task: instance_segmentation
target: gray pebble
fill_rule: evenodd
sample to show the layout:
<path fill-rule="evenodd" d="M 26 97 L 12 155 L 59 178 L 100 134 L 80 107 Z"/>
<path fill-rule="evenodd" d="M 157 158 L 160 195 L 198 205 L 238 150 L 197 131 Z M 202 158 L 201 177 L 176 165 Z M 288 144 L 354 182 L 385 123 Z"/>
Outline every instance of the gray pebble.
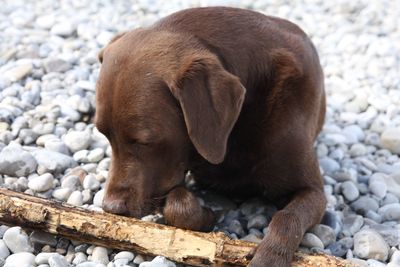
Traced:
<path fill-rule="evenodd" d="M 93 249 L 92 258 L 90 259 L 94 262 L 99 263 L 106 265 L 108 264 L 109 260 L 107 249 L 103 247 L 97 246 Z"/>
<path fill-rule="evenodd" d="M 340 166 L 338 162 L 330 158 L 326 157 L 325 157 L 321 159 L 320 158 L 319 163 L 323 170 L 325 174 L 331 174 L 339 170 L 340 168 Z"/>
<path fill-rule="evenodd" d="M 350 181 L 347 181 L 342 183 L 341 188 L 343 196 L 349 201 L 353 201 L 357 199 L 359 196 L 359 191 L 357 187 L 354 183 Z"/>
<path fill-rule="evenodd" d="M 75 255 L 75 257 L 72 262 L 73 264 L 77 265 L 79 264 L 87 261 L 87 257 L 85 253 L 81 252 L 76 252 Z"/>
<path fill-rule="evenodd" d="M 249 229 L 251 228 L 262 229 L 267 225 L 268 221 L 266 217 L 267 216 L 261 215 L 263 214 L 259 214 L 254 216 L 253 216 L 248 220 L 247 227 Z"/>
<path fill-rule="evenodd" d="M 16 226 L 17 227 L 12 227 L 7 230 L 4 234 L 3 239 L 5 243 L 11 252 L 15 253 L 22 252 L 33 252 L 33 248 L 30 242 L 27 234 L 21 228 Z"/>
<path fill-rule="evenodd" d="M 84 189 L 88 189 L 94 191 L 100 188 L 100 182 L 96 179 L 95 175 L 91 174 L 88 174 L 85 178 L 83 182 L 83 187 Z"/>
<path fill-rule="evenodd" d="M 10 254 L 10 252 L 4 241 L 5 240 L 0 239 L 0 259 L 6 259 Z"/>
<path fill-rule="evenodd" d="M 40 166 L 45 170 L 55 173 L 61 173 L 67 169 L 68 168 L 72 168 L 76 166 L 77 164 L 72 158 L 64 154 L 63 154 L 45 149 L 38 149 L 32 152 L 32 153 L 34 157 Z"/>
<path fill-rule="evenodd" d="M 378 215 L 379 213 L 382 217 L 383 221 L 398 220 L 400 219 L 400 203 L 391 203 L 393 204 L 388 204 L 378 209 Z"/>
<path fill-rule="evenodd" d="M 331 227 L 321 224 L 317 224 L 308 231 L 310 232 L 317 236 L 322 242 L 324 246 L 325 247 L 336 241 L 336 235 L 334 231 Z"/>
<path fill-rule="evenodd" d="M 67 261 L 64 256 L 57 254 L 50 256 L 49 260 L 48 258 L 48 262 L 50 266 L 51 267 L 69 267 L 69 265 Z"/>
<path fill-rule="evenodd" d="M 367 229 L 359 232 L 354 236 L 354 255 L 360 258 L 365 259 L 375 259 L 379 260 L 384 261 L 388 258 L 389 248 L 388 244 L 384 240 L 377 232 L 372 230 Z"/>
<path fill-rule="evenodd" d="M 0 151 L 0 173 L 12 176 L 20 177 L 21 176 L 26 176 L 35 171 L 37 167 L 37 162 L 33 156 L 29 153 L 23 150 L 22 150 L 21 146 L 15 143 L 11 143 Z"/>
<path fill-rule="evenodd" d="M 370 197 L 366 196 L 362 196 L 352 203 L 351 204 L 352 209 L 358 213 L 362 215 L 366 214 L 369 211 L 377 211 L 379 207 L 379 205 L 378 201 Z"/>
<path fill-rule="evenodd" d="M 57 243 L 56 236 L 45 232 L 39 231 L 33 231 L 29 236 L 32 243 L 35 243 L 43 245 L 48 245 L 54 247 L 55 247 Z"/>
<path fill-rule="evenodd" d="M 314 247 L 322 249 L 324 248 L 324 244 L 322 242 L 315 234 L 311 233 L 305 233 L 301 242 L 301 245 L 306 247 L 309 248 L 314 248 Z"/>
<path fill-rule="evenodd" d="M 62 201 L 67 201 L 69 197 L 72 194 L 73 190 L 67 187 L 68 188 L 60 188 L 56 189 L 52 192 L 52 196 L 56 199 Z"/>
<path fill-rule="evenodd" d="M 241 223 L 237 220 L 235 219 L 231 221 L 228 227 L 228 231 L 231 233 L 235 233 L 237 235 L 241 237 L 245 236 L 245 232 L 243 228 Z"/>
<path fill-rule="evenodd" d="M 364 223 L 363 217 L 359 215 L 352 214 L 348 214 L 343 220 L 343 229 L 342 233 L 346 236 L 352 236 L 357 232 L 358 232 L 363 225 Z"/>

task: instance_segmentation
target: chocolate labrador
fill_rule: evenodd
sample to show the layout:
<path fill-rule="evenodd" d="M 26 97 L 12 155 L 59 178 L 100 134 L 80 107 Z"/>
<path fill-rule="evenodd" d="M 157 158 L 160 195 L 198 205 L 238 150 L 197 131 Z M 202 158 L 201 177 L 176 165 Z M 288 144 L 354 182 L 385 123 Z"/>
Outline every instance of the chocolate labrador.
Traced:
<path fill-rule="evenodd" d="M 195 195 L 184 187 L 184 171 L 191 170 L 199 184 L 223 192 L 265 197 L 266 201 L 282 205 L 282 209 L 273 216 L 266 235 L 251 260 L 250 266 L 289 266 L 293 255 L 307 229 L 319 222 L 324 212 L 326 202 L 323 191 L 323 185 L 313 145 L 324 121 L 325 99 L 323 75 L 316 50 L 308 37 L 299 27 L 285 20 L 266 16 L 253 11 L 226 7 L 209 7 L 184 10 L 173 14 L 146 28 L 141 28 L 116 36 L 99 55 L 102 65 L 97 85 L 97 107 L 95 119 L 96 126 L 110 141 L 112 148 L 112 160 L 103 203 L 104 211 L 136 217 L 147 215 L 162 198 L 164 206 L 163 211 L 167 224 L 193 230 L 208 230 L 213 223 L 214 217 L 211 211 L 201 206 Z"/>

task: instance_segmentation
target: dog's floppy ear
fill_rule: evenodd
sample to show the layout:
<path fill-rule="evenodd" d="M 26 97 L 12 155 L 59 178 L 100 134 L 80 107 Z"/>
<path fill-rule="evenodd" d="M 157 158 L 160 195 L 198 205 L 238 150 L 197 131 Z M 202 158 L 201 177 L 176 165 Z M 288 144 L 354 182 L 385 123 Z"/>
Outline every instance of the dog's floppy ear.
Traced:
<path fill-rule="evenodd" d="M 218 59 L 212 56 L 191 56 L 182 64 L 170 88 L 173 94 L 178 100 L 182 109 L 188 133 L 191 140 L 198 152 L 202 156 L 211 163 L 216 164 L 221 163 L 225 156 L 228 137 L 240 113 L 246 90 L 237 77 L 231 74 L 224 69 Z"/>
<path fill-rule="evenodd" d="M 104 51 L 108 45 L 109 45 L 117 40 L 123 36 L 126 32 L 121 32 L 123 33 L 119 33 L 112 38 L 105 48 L 102 48 L 98 54 L 98 59 L 101 64 L 103 60 Z"/>

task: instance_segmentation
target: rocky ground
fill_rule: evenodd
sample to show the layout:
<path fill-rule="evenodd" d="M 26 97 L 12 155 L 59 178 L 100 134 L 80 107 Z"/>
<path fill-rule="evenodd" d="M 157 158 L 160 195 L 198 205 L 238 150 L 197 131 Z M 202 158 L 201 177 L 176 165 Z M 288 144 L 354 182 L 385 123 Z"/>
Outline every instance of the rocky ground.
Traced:
<path fill-rule="evenodd" d="M 321 251 L 351 260 L 361 266 L 400 266 L 400 160 L 400 1 L 386 0 L 324 1 L 320 0 L 276 1 L 225 0 L 215 1 L 153 1 L 149 0 L 129 1 L 76 0 L 62 1 L 42 0 L 38 1 L 4 0 L 1 5 L 0 13 L 0 186 L 47 198 L 53 198 L 90 209 L 99 210 L 110 161 L 111 149 L 106 139 L 96 129 L 91 120 L 94 109 L 95 84 L 100 66 L 96 57 L 97 53 L 115 33 L 151 23 L 157 19 L 179 9 L 201 5 L 222 4 L 254 9 L 269 14 L 286 18 L 300 25 L 311 37 L 318 49 L 325 72 L 328 103 L 326 124 L 315 146 L 325 183 L 325 192 L 329 203 L 323 221 L 308 232 L 302 242 L 302 251 Z M 74 266 L 85 267 L 176 266 L 160 256 L 154 259 L 128 252 L 121 252 L 74 242 L 38 232 L 26 232 L 17 227 L 0 226 L 0 266 L 12 267 L 45 266 L 55 267 Z M 206 193 L 202 197 L 205 203 L 221 215 L 216 230 L 224 231 L 232 237 L 258 242 L 262 239 L 275 208 L 256 199 L 241 203 Z M 147 216 L 145 220 L 155 220 L 158 216 Z"/>

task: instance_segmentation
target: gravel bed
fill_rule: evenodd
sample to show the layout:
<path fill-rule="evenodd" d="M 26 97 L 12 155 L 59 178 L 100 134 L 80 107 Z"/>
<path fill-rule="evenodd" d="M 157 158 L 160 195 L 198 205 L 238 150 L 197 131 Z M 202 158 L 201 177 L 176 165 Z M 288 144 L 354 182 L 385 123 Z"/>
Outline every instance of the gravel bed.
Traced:
<path fill-rule="evenodd" d="M 288 19 L 300 25 L 311 37 L 318 49 L 325 72 L 328 103 L 326 124 L 315 146 L 324 180 L 328 206 L 322 222 L 305 235 L 300 249 L 306 251 L 319 251 L 349 259 L 360 266 L 381 266 L 400 267 L 400 160 L 400 2 L 387 0 L 324 1 L 320 0 L 274 1 L 227 0 L 211 1 L 154 1 L 150 0 L 128 1 L 76 0 L 63 1 L 41 0 L 35 1 L 3 0 L 0 10 L 0 186 L 47 198 L 52 198 L 92 210 L 101 210 L 104 183 L 107 178 L 111 152 L 108 142 L 93 125 L 92 118 L 95 107 L 95 85 L 100 66 L 97 60 L 97 53 L 115 33 L 152 23 L 157 19 L 180 9 L 215 4 L 248 8 Z M 75 266 L 79 267 L 180 266 L 161 257 L 152 258 L 125 251 L 119 251 L 83 244 L 40 232 L 27 232 L 18 227 L 0 226 L 0 267 L 58 267 Z M 259 243 L 266 232 L 268 224 L 276 208 L 257 199 L 242 201 L 229 199 L 207 192 L 198 191 L 199 197 L 220 216 L 215 230 L 222 231 L 231 237 Z M 161 215 L 148 215 L 143 220 L 162 221 Z"/>

